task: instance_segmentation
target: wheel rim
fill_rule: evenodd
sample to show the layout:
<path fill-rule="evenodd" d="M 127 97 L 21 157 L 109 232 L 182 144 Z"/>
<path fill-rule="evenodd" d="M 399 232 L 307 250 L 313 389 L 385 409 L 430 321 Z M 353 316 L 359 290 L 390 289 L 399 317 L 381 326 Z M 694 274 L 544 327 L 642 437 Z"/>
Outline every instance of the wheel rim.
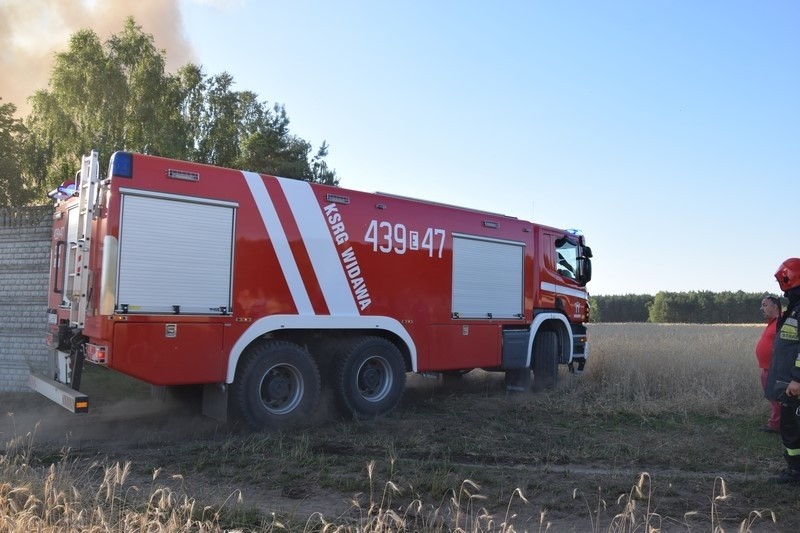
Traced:
<path fill-rule="evenodd" d="M 386 359 L 379 357 L 370 357 L 359 367 L 358 374 L 358 387 L 361 397 L 370 402 L 377 402 L 383 400 L 388 394 L 391 389 L 393 382 L 393 376 L 391 367 Z"/>
<path fill-rule="evenodd" d="M 270 414 L 281 415 L 293 411 L 301 402 L 304 390 L 304 384 L 301 373 L 293 366 L 285 364 L 272 366 L 264 375 L 259 386 L 261 404 Z"/>

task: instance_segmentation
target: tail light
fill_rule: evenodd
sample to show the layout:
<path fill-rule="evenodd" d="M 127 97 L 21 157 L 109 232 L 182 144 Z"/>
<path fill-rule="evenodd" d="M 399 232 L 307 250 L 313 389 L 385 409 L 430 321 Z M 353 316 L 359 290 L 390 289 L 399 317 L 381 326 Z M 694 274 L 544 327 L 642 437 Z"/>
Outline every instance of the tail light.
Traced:
<path fill-rule="evenodd" d="M 108 347 L 96 345 L 86 343 L 86 358 L 93 363 L 102 364 L 106 364 L 107 348 Z"/>

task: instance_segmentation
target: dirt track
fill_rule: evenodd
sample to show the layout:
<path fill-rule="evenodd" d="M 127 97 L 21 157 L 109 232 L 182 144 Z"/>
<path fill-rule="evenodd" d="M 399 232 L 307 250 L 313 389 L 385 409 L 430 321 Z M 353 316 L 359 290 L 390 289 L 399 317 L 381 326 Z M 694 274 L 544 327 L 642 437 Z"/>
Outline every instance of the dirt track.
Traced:
<path fill-rule="evenodd" d="M 528 503 L 509 491 L 471 504 L 473 512 L 485 505 L 499 524 L 512 507 L 514 529 L 538 531 L 542 509 L 548 510 L 543 522 L 552 524 L 551 531 L 631 531 L 644 529 L 613 529 L 614 516 L 624 514 L 626 501 L 637 505 L 638 528 L 646 514 L 661 531 L 709 531 L 716 524 L 733 531 L 755 511 L 771 509 L 779 515 L 778 524 L 771 524 L 768 513 L 756 520 L 752 531 L 800 531 L 800 489 L 787 489 L 777 498 L 758 494 L 775 488 L 764 483 L 765 471 L 720 470 L 718 463 L 700 471 L 687 471 L 670 467 L 670 457 L 653 456 L 658 459 L 645 468 L 623 455 L 613 461 L 582 460 L 578 457 L 523 454 L 506 440 L 529 439 L 529 448 L 538 446 L 530 427 L 511 428 L 503 435 L 489 435 L 497 444 L 497 451 L 488 456 L 478 448 L 460 448 L 456 442 L 473 438 L 476 432 L 493 432 L 469 419 L 469 413 L 452 413 L 456 406 L 498 404 L 502 395 L 496 382 L 475 385 L 464 397 L 440 392 L 433 383 L 421 379 L 410 383 L 401 411 L 389 418 L 366 426 L 340 421 L 329 427 L 330 440 L 325 437 L 325 427 L 311 438 L 313 453 L 325 456 L 332 463 L 364 465 L 371 459 L 386 463 L 387 451 L 380 443 L 420 432 L 420 439 L 412 439 L 395 452 L 401 469 L 425 468 L 438 459 L 444 465 L 432 475 L 447 476 L 454 489 L 464 479 L 515 479 Z M 0 424 L 0 440 L 7 443 L 16 436 L 41 451 L 70 447 L 70 455 L 87 465 L 97 461 L 134 462 L 130 485 L 151 487 L 153 470 L 162 468 L 157 481 L 208 505 L 237 505 L 258 510 L 266 516 L 275 513 L 292 516 L 301 523 L 318 512 L 328 520 L 363 515 L 370 502 L 366 490 L 342 491 L 324 487 L 307 477 L 277 483 L 267 481 L 272 472 L 264 471 L 262 483 L 257 476 L 229 470 L 227 475 L 192 469 L 185 459 L 199 448 L 209 450 L 234 438 L 226 426 L 174 404 L 157 402 L 136 391 L 128 400 L 114 401 L 100 393 L 91 414 L 75 416 L 35 394 L 7 397 L 8 414 Z M 445 442 L 452 439 L 444 460 L 439 459 L 435 442 L 426 440 L 439 432 L 447 432 Z M 630 498 L 641 472 L 648 472 L 641 496 Z M 342 430 L 366 436 L 344 441 L 333 433 Z M 427 513 L 447 503 L 447 498 L 426 501 Z M 404 513 L 411 493 L 393 499 Z M 716 500 L 722 493 L 722 479 L 730 495 Z M 453 416 L 455 425 L 446 426 L 445 416 Z M 681 439 L 680 433 L 658 439 Z M 554 427 L 550 433 L 571 430 Z M 252 465 L 264 458 L 253 455 Z M 378 479 L 380 491 L 386 479 Z M 591 431 L 606 431 L 602 426 Z"/>

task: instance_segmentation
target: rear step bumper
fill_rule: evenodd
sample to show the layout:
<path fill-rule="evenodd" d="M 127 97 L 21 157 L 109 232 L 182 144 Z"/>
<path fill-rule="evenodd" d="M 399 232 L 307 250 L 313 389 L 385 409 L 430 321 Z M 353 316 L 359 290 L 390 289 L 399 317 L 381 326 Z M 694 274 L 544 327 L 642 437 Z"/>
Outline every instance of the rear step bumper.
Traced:
<path fill-rule="evenodd" d="M 28 385 L 31 389 L 46 397 L 65 408 L 74 413 L 88 413 L 89 409 L 89 401 L 88 396 L 79 392 L 60 382 L 31 373 L 29 376 Z"/>

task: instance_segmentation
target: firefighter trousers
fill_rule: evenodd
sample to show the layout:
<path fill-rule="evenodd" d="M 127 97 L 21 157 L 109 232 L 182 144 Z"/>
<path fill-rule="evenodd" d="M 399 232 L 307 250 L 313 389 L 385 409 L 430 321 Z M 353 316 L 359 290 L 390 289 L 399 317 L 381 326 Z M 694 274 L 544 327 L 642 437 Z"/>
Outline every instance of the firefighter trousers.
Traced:
<path fill-rule="evenodd" d="M 788 467 L 794 470 L 800 471 L 800 403 L 797 402 L 781 403 L 780 430 L 781 437 L 785 449 L 784 454 Z"/>

